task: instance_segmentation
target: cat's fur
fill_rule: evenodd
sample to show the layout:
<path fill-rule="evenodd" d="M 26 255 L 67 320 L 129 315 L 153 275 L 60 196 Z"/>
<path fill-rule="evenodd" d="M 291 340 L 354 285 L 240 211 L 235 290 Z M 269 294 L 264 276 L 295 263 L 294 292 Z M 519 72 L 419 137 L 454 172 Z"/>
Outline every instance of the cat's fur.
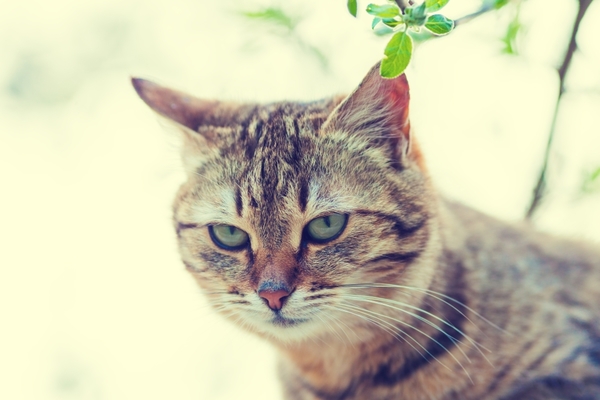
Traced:
<path fill-rule="evenodd" d="M 183 158 L 189 176 L 174 200 L 174 219 L 184 264 L 219 312 L 278 347 L 286 400 L 479 399 L 600 399 L 600 251 L 588 245 L 560 240 L 524 226 L 512 226 L 440 197 L 432 186 L 419 148 L 412 135 L 408 118 L 409 93 L 406 78 L 381 79 L 376 65 L 352 95 L 310 103 L 237 104 L 202 100 L 135 78 L 133 84 L 144 101 L 161 115 L 175 122 L 184 135 Z M 340 237 L 326 244 L 307 243 L 302 233 L 309 220 L 335 212 L 349 215 L 348 223 Z M 214 224 L 233 225 L 249 233 L 250 247 L 236 251 L 223 250 L 212 242 L 207 226 Z M 293 288 L 280 311 L 272 311 L 256 292 L 264 281 Z"/>

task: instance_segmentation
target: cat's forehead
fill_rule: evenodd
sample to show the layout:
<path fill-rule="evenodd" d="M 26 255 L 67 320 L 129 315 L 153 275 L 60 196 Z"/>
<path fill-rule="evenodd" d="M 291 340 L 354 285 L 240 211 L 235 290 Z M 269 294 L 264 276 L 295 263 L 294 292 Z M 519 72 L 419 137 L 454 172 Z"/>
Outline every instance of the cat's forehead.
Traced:
<path fill-rule="evenodd" d="M 288 146 L 289 140 L 301 136 L 313 136 L 317 134 L 322 124 L 327 118 L 337 103 L 335 98 L 306 103 L 292 102 L 285 102 L 257 105 L 250 107 L 241 107 L 234 126 L 236 147 L 244 152 L 247 158 L 251 158 L 256 150 L 264 150 L 268 152 L 275 150 L 282 156 L 287 149 L 288 153 L 294 149 Z M 231 120 L 227 123 L 231 126 Z"/>
<path fill-rule="evenodd" d="M 196 176 L 198 197 L 193 207 L 195 219 L 203 223 L 224 223 L 251 228 L 274 245 L 291 231 L 289 224 L 294 220 L 304 221 L 328 211 L 337 212 L 351 209 L 348 193 L 342 191 L 343 186 L 329 182 L 340 179 L 333 170 L 322 163 L 323 158 L 332 163 L 334 157 L 329 149 L 323 148 L 323 138 L 319 134 L 319 129 L 335 105 L 331 100 L 306 104 L 282 103 L 254 107 L 251 111 L 238 120 L 238 125 L 231 129 L 231 140 L 211 162 L 204 163 L 198 168 Z M 331 190 L 332 185 L 339 190 Z"/>
<path fill-rule="evenodd" d="M 230 143 L 221 150 L 220 158 L 231 166 L 222 170 L 229 170 L 230 180 L 235 181 L 238 197 L 247 195 L 251 205 L 263 209 L 268 209 L 279 204 L 291 195 L 297 195 L 302 209 L 306 203 L 308 193 L 307 186 L 313 171 L 319 129 L 333 106 L 330 100 L 304 104 L 300 103 L 279 103 L 257 106 L 240 120 L 238 125 L 233 131 Z"/>

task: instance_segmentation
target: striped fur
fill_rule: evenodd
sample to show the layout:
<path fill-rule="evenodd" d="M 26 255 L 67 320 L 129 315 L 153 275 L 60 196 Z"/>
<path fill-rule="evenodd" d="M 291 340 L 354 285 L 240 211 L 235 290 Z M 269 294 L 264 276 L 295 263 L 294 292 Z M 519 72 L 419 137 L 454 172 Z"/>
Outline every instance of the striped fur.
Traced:
<path fill-rule="evenodd" d="M 287 400 L 425 399 L 600 399 L 600 251 L 589 245 L 561 240 L 522 226 L 509 225 L 439 197 L 432 186 L 408 120 L 408 87 L 405 76 L 392 80 L 380 79 L 376 65 L 352 95 L 309 103 L 237 104 L 202 100 L 136 78 L 135 89 L 150 107 L 175 124 L 184 137 L 183 158 L 188 174 L 174 201 L 174 221 L 183 262 L 216 310 L 248 330 L 268 339 L 280 352 L 280 372 Z M 318 244 L 306 241 L 305 227 L 312 219 L 333 213 L 348 214 L 348 222 L 342 234 L 331 242 Z M 224 250 L 213 243 L 207 227 L 216 224 L 232 225 L 249 233 L 249 246 L 241 250 Z M 280 310 L 272 311 L 256 292 L 265 282 L 273 287 L 290 286 L 293 290 Z"/>

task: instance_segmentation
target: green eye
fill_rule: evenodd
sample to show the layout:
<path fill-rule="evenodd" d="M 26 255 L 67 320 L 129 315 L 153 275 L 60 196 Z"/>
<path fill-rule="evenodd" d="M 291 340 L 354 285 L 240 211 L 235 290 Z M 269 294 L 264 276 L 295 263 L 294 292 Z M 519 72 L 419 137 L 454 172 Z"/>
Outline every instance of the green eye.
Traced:
<path fill-rule="evenodd" d="M 214 243 L 221 248 L 229 250 L 237 250 L 246 246 L 249 241 L 248 234 L 239 228 L 229 225 L 211 225 L 209 228 L 209 233 Z"/>
<path fill-rule="evenodd" d="M 326 242 L 337 238 L 342 232 L 345 227 L 347 220 L 347 215 L 343 214 L 336 214 L 338 213 L 314 219 L 306 226 L 306 233 L 309 239 L 315 242 Z"/>

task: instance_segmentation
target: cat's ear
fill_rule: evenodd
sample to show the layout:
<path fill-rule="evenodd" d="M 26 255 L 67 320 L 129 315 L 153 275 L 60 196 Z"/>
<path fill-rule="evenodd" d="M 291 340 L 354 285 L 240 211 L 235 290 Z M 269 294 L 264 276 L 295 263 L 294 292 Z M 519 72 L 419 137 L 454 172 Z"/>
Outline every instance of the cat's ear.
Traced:
<path fill-rule="evenodd" d="M 140 98 L 153 110 L 162 116 L 192 132 L 197 132 L 201 126 L 206 125 L 219 106 L 220 102 L 200 99 L 176 90 L 161 86 L 151 81 L 139 78 L 132 78 L 132 83 Z"/>
<path fill-rule="evenodd" d="M 226 128 L 220 127 L 219 115 L 223 107 L 221 102 L 200 99 L 179 91 L 164 87 L 148 80 L 137 78 L 132 78 L 132 83 L 140 98 L 153 110 L 165 119 L 167 126 L 181 133 L 183 138 L 182 155 L 184 166 L 189 172 L 193 172 L 202 162 L 206 155 L 218 151 L 223 134 L 221 135 Z"/>
<path fill-rule="evenodd" d="M 388 151 L 395 162 L 402 162 L 402 159 L 411 153 L 411 140 L 409 115 L 409 87 L 405 74 L 393 79 L 388 79 L 380 76 L 380 66 L 378 62 L 369 72 L 358 87 L 338 105 L 330 115 L 323 125 L 321 131 L 325 134 L 337 131 L 352 135 L 359 135 L 375 145 L 383 147 Z"/>

